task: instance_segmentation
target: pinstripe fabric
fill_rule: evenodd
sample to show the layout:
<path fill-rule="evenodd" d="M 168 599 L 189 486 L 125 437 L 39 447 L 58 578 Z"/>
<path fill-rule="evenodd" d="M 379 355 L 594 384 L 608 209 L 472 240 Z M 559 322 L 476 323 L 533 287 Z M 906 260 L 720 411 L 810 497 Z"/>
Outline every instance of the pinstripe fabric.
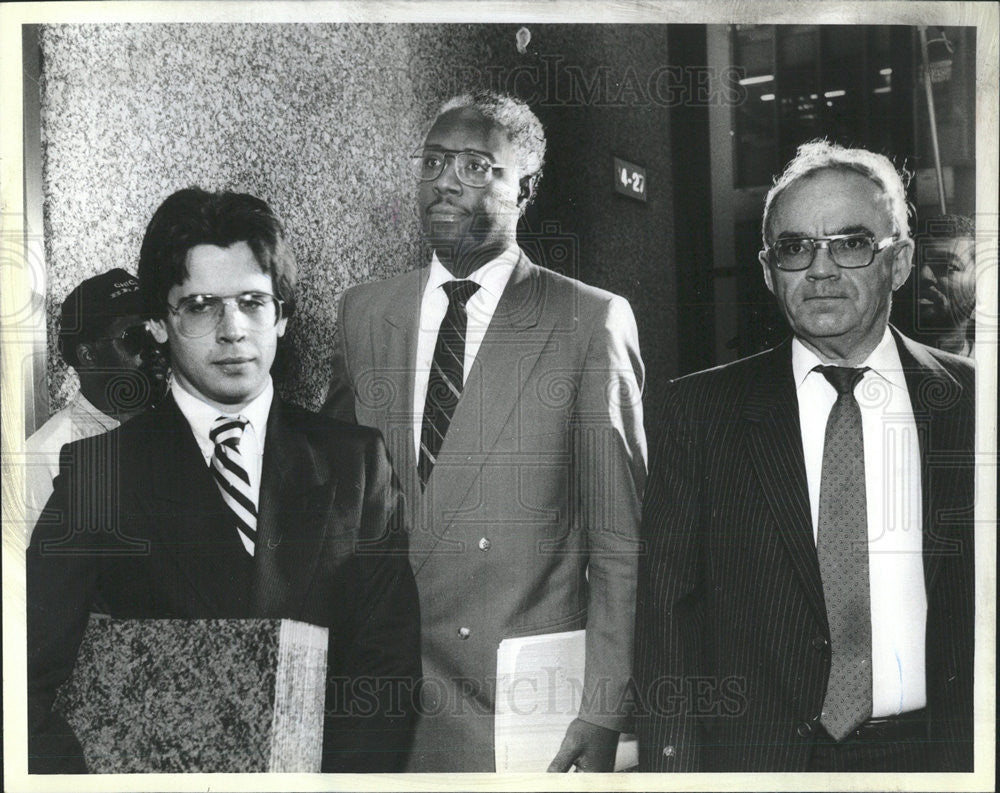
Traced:
<path fill-rule="evenodd" d="M 818 725 L 830 665 L 829 634 L 811 525 L 789 343 L 775 350 L 670 383 L 661 409 L 661 442 L 654 454 L 644 507 L 637 612 L 635 676 L 639 698 L 640 768 L 646 771 L 806 771 L 820 729 Z M 930 770 L 971 769 L 973 625 L 973 456 L 974 370 L 968 361 L 912 343 L 896 335 L 917 423 L 922 430 L 925 572 L 928 584 L 927 683 L 930 736 L 923 750 Z M 890 766 L 894 748 L 887 744 L 884 755 L 868 746 L 871 767 Z"/>

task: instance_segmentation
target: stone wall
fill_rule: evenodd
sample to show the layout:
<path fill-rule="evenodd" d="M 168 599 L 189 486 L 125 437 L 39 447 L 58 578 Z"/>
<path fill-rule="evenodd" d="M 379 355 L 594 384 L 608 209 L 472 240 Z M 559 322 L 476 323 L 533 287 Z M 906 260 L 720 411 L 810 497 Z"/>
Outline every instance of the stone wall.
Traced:
<path fill-rule="evenodd" d="M 102 24 L 42 26 L 40 33 L 44 208 L 48 276 L 49 386 L 52 410 L 59 408 L 75 389 L 75 378 L 55 351 L 58 307 L 78 281 L 118 265 L 135 273 L 140 241 L 150 214 L 169 193 L 186 186 L 247 191 L 266 199 L 284 221 L 299 262 L 299 311 L 289 326 L 278 385 L 285 396 L 304 405 L 318 407 L 325 393 L 338 297 L 348 286 L 419 266 L 414 185 L 404 166 L 441 101 L 465 88 L 484 84 L 519 94 L 531 103 L 546 127 L 550 150 L 538 200 L 522 223 L 525 243 L 542 261 L 630 298 L 635 309 L 651 392 L 677 370 L 668 107 L 649 95 L 650 75 L 667 64 L 665 27 L 628 25 L 537 25 L 523 54 L 516 46 L 517 25 L 345 24 Z M 611 158 L 614 154 L 647 166 L 650 200 L 644 205 L 611 192 Z"/>

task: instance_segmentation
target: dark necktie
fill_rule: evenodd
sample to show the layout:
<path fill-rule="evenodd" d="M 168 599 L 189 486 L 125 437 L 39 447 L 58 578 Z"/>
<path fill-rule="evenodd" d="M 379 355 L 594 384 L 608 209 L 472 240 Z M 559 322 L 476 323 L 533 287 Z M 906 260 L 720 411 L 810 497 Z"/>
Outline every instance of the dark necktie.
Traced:
<path fill-rule="evenodd" d="M 821 365 L 818 369 L 836 389 L 838 396 L 827 421 L 822 462 L 817 547 L 832 648 L 831 668 L 820 721 L 829 734 L 839 742 L 870 717 L 872 710 L 871 629 L 868 545 L 864 455 L 861 411 L 852 391 L 867 370 Z"/>
<path fill-rule="evenodd" d="M 422 424 L 418 470 L 422 487 L 426 485 L 441 447 L 455 409 L 462 393 L 467 323 L 466 303 L 479 288 L 479 284 L 468 280 L 445 282 L 442 286 L 448 296 L 449 304 L 440 327 L 434 351 L 428 385 Z"/>
<path fill-rule="evenodd" d="M 214 445 L 214 451 L 211 460 L 211 470 L 225 503 L 234 516 L 237 533 L 246 551 L 253 557 L 255 547 L 257 520 L 257 502 L 238 446 L 248 420 L 241 416 L 234 417 L 222 415 L 215 420 L 209 436 Z"/>

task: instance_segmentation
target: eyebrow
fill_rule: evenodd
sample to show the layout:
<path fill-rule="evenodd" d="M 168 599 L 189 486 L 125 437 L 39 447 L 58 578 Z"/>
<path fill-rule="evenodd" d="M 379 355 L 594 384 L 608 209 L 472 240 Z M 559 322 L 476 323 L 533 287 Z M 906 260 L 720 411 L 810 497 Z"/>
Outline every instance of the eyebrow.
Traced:
<path fill-rule="evenodd" d="M 476 154 L 495 161 L 495 157 L 492 153 L 471 148 L 457 149 L 449 149 L 442 146 L 432 144 L 421 147 L 423 151 L 436 151 L 448 153 L 469 153 Z"/>
<path fill-rule="evenodd" d="M 922 263 L 934 266 L 949 265 L 956 263 L 960 265 L 963 272 L 966 267 L 966 262 L 962 257 L 953 252 L 929 247 L 922 252 Z"/>
<path fill-rule="evenodd" d="M 240 292 L 228 294 L 223 294 L 216 292 L 196 292 L 187 294 L 177 298 L 178 302 L 184 300 L 191 298 L 201 298 L 240 297 L 247 295 L 265 295 L 273 297 L 278 297 L 274 294 L 263 290 L 253 289 L 249 289 Z"/>
<path fill-rule="evenodd" d="M 821 238 L 825 236 L 831 236 L 855 234 L 875 234 L 871 229 L 863 225 L 854 225 L 841 228 L 831 234 L 814 236 L 805 232 L 791 231 L 785 231 L 780 233 L 776 239 L 785 239 L 806 238 L 810 239 Z"/>

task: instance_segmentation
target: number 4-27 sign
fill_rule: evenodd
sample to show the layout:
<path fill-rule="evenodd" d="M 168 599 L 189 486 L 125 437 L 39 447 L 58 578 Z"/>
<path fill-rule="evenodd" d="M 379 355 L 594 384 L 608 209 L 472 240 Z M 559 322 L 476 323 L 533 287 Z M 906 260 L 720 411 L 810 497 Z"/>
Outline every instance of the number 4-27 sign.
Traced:
<path fill-rule="evenodd" d="M 644 168 L 614 156 L 613 163 L 614 176 L 613 183 L 616 192 L 644 202 L 647 200 L 646 172 Z"/>

